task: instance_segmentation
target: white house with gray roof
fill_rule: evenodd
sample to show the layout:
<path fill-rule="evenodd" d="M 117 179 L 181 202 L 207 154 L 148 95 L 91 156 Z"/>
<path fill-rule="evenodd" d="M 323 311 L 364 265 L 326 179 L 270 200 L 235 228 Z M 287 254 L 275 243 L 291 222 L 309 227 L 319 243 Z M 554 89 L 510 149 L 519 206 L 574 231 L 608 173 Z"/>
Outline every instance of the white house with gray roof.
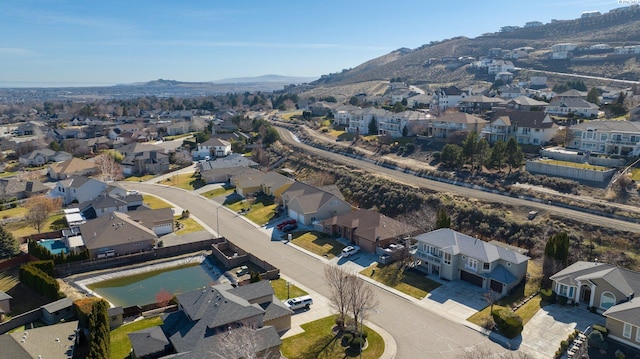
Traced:
<path fill-rule="evenodd" d="M 491 290 L 501 295 L 505 295 L 525 278 L 529 257 L 513 249 L 483 241 L 447 228 L 443 228 L 419 235 L 415 237 L 418 243 L 417 249 L 412 254 L 413 258 L 419 262 L 418 268 L 430 274 L 446 280 L 462 280 L 478 286 L 484 289 Z"/>
<path fill-rule="evenodd" d="M 586 121 L 569 128 L 571 141 L 568 143 L 567 147 L 588 152 L 629 156 L 635 156 L 640 154 L 640 123 L 628 121 Z"/>
<path fill-rule="evenodd" d="M 54 188 L 48 195 L 55 198 L 59 197 L 62 199 L 64 206 L 76 201 L 80 203 L 92 200 L 92 199 L 96 198 L 107 189 L 107 184 L 101 181 L 83 176 L 74 176 L 57 182 Z"/>

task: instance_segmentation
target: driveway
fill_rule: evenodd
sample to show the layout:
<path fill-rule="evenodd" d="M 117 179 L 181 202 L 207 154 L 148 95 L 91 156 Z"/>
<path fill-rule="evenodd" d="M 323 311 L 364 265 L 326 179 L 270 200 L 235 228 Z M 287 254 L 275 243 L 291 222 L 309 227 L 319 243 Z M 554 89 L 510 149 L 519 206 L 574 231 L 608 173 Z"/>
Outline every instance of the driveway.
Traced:
<path fill-rule="evenodd" d="M 603 316 L 589 312 L 584 306 L 577 307 L 569 305 L 562 306 L 557 304 L 542 307 L 525 326 L 522 335 L 521 349 L 534 358 L 552 358 L 559 346 L 560 341 L 564 340 L 576 329 L 583 331 L 588 327 L 594 324 L 605 325 L 605 319 Z"/>
<path fill-rule="evenodd" d="M 435 289 L 426 296 L 422 301 L 422 305 L 460 323 L 465 323 L 467 318 L 486 307 L 488 304 L 484 297 L 486 291 L 479 287 L 461 280 L 449 281 L 445 281 L 431 275 L 426 277 L 441 284 L 441 286 Z"/>

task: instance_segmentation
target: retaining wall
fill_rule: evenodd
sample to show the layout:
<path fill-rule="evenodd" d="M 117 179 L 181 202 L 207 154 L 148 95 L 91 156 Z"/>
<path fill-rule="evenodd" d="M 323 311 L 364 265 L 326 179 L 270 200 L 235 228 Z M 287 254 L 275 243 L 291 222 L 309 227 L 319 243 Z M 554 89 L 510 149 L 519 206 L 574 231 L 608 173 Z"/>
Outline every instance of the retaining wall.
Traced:
<path fill-rule="evenodd" d="M 564 166 L 549 164 L 536 161 L 526 161 L 526 170 L 532 173 L 541 174 L 579 180 L 603 183 L 609 180 L 617 170 L 614 169 L 599 171 L 579 168 L 575 167 Z"/>

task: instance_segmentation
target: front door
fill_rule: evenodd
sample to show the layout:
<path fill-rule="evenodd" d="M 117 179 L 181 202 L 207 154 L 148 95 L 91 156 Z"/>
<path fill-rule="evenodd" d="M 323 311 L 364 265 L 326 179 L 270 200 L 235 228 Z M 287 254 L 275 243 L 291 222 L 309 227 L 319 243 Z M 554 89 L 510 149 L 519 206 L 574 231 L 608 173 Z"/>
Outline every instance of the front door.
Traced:
<path fill-rule="evenodd" d="M 591 289 L 589 286 L 583 285 L 582 287 L 581 285 L 580 301 L 585 303 L 589 303 L 591 298 Z"/>

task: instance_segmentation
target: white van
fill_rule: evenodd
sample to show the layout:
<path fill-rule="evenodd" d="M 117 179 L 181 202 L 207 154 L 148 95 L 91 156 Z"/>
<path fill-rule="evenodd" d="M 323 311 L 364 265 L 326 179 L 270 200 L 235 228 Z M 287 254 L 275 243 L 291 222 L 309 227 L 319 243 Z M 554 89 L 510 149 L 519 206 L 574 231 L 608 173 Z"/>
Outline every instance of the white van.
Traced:
<path fill-rule="evenodd" d="M 307 296 L 303 296 L 289 299 L 284 301 L 284 303 L 289 309 L 294 310 L 305 308 L 305 309 L 309 309 L 310 305 L 313 304 L 313 300 L 310 296 L 306 295 Z"/>

